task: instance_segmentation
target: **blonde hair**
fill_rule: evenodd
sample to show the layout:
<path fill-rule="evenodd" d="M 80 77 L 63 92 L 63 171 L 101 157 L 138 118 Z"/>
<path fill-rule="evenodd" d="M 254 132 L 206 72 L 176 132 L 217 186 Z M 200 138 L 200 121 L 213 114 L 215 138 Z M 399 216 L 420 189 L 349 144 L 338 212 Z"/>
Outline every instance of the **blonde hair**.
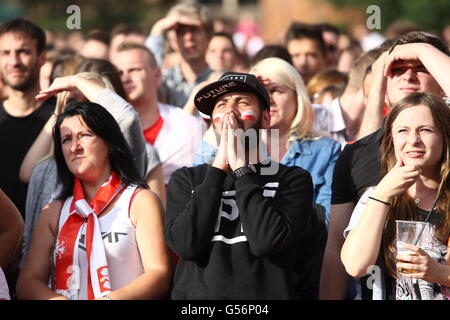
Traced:
<path fill-rule="evenodd" d="M 261 60 L 248 71 L 254 74 L 259 74 L 269 78 L 273 81 L 281 84 L 294 91 L 297 98 L 297 111 L 290 127 L 289 137 L 288 142 L 304 138 L 309 139 L 316 139 L 317 135 L 311 132 L 314 117 L 314 113 L 306 89 L 303 79 L 295 68 L 290 64 L 282 59 L 274 57 Z"/>

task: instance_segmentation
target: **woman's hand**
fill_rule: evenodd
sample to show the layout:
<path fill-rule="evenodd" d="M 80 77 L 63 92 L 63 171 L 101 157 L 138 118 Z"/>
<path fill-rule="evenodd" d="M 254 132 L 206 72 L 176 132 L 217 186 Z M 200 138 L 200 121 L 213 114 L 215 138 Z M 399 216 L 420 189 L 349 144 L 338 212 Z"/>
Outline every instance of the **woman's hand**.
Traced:
<path fill-rule="evenodd" d="M 421 173 L 421 169 L 414 166 L 406 166 L 400 158 L 395 165 L 385 176 L 376 187 L 372 195 L 372 196 L 376 198 L 384 201 L 389 202 L 391 198 L 399 194 L 403 193 L 416 182 L 419 177 Z"/>
<path fill-rule="evenodd" d="M 76 89 L 77 89 L 76 84 L 76 75 L 72 75 L 70 76 L 60 77 L 56 78 L 53 82 L 47 89 L 41 90 L 37 96 L 36 95 L 36 100 L 44 100 L 59 93 L 59 92 L 66 91 L 72 91 Z"/>
<path fill-rule="evenodd" d="M 433 283 L 442 283 L 441 277 L 446 272 L 442 269 L 446 267 L 445 266 L 432 258 L 422 249 L 420 247 L 410 244 L 404 244 L 404 249 L 406 249 L 414 252 L 414 254 L 397 254 L 397 269 L 404 277 L 422 279 L 428 282 Z M 401 272 L 401 270 L 413 270 L 413 273 L 409 272 L 407 273 Z"/>
<path fill-rule="evenodd" d="M 77 74 L 75 75 L 60 77 L 56 78 L 53 82 L 47 89 L 41 90 L 35 98 L 38 100 L 44 100 L 59 93 L 64 91 L 68 91 L 72 94 L 85 96 L 88 100 L 92 101 L 99 92 L 105 88 L 105 85 L 101 82 L 95 79 L 87 78 L 81 74 Z"/>

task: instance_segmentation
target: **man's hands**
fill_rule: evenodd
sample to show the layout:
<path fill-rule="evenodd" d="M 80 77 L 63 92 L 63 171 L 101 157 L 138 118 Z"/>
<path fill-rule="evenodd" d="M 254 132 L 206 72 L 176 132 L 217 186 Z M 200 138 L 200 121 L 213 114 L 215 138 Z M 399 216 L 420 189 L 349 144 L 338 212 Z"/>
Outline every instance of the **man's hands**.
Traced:
<path fill-rule="evenodd" d="M 236 169 L 246 165 L 244 145 L 242 145 L 244 132 L 238 125 L 238 122 L 234 113 L 228 113 L 223 116 L 223 118 L 221 130 L 220 141 L 217 154 L 212 166 L 227 172 L 236 170 Z"/>
<path fill-rule="evenodd" d="M 176 28 L 180 24 L 197 26 L 201 26 L 202 24 L 200 20 L 187 16 L 176 14 L 172 14 L 168 16 L 161 19 L 154 24 L 151 30 L 150 34 L 153 36 L 162 36 L 168 31 Z"/>
<path fill-rule="evenodd" d="M 383 109 L 385 105 L 385 99 L 387 83 L 387 78 L 384 74 L 385 70 L 385 64 L 389 53 L 386 50 L 372 65 L 372 73 L 369 75 L 371 84 L 367 98 L 367 105 L 364 114 L 357 137 L 359 139 L 370 134 L 378 129 L 382 126 L 383 116 Z"/>
<path fill-rule="evenodd" d="M 428 45 L 424 43 L 409 43 L 407 44 L 397 45 L 387 57 L 386 59 L 384 71 L 385 76 L 389 77 L 391 74 L 392 67 L 396 62 L 401 61 L 412 61 L 416 60 L 421 61 L 420 52 L 427 49 Z"/>
<path fill-rule="evenodd" d="M 385 68 L 387 60 L 389 56 L 388 51 L 385 51 L 372 65 L 372 84 L 369 93 L 369 99 L 376 99 L 379 105 L 378 108 L 381 113 L 384 106 L 384 101 L 386 90 L 387 79 L 385 75 Z"/>

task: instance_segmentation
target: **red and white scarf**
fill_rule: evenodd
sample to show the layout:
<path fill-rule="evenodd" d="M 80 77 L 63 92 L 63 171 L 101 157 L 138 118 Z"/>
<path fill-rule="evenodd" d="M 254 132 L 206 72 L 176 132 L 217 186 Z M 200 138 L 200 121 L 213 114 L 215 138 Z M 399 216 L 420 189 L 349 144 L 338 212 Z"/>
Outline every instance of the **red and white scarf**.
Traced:
<path fill-rule="evenodd" d="M 73 195 L 73 199 L 70 206 L 70 212 L 68 217 L 61 229 L 56 244 L 56 255 L 55 259 L 56 269 L 56 292 L 72 299 L 78 299 L 81 278 L 78 247 L 79 237 L 83 224 L 86 224 L 86 229 L 85 244 L 88 263 L 88 287 L 87 297 L 90 300 L 103 296 L 111 292 L 111 287 L 107 260 L 99 223 L 98 216 L 107 205 L 122 191 L 123 186 L 119 177 L 114 172 L 103 185 L 102 185 L 93 199 L 89 204 L 85 199 L 80 180 L 75 177 L 74 182 Z"/>

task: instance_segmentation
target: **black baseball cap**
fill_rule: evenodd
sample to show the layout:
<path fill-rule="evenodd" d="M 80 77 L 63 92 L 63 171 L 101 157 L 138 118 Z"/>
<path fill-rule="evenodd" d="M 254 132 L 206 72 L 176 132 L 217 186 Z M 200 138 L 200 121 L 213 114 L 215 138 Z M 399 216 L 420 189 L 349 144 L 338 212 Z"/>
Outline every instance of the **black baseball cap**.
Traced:
<path fill-rule="evenodd" d="M 267 90 L 259 82 L 254 75 L 245 73 L 231 72 L 225 72 L 218 81 L 212 82 L 200 90 L 196 95 L 193 102 L 199 111 L 206 115 L 211 116 L 213 110 L 216 102 L 219 98 L 225 94 L 235 92 L 246 92 L 255 94 L 260 102 L 261 106 L 265 109 L 270 108 L 270 99 Z"/>

